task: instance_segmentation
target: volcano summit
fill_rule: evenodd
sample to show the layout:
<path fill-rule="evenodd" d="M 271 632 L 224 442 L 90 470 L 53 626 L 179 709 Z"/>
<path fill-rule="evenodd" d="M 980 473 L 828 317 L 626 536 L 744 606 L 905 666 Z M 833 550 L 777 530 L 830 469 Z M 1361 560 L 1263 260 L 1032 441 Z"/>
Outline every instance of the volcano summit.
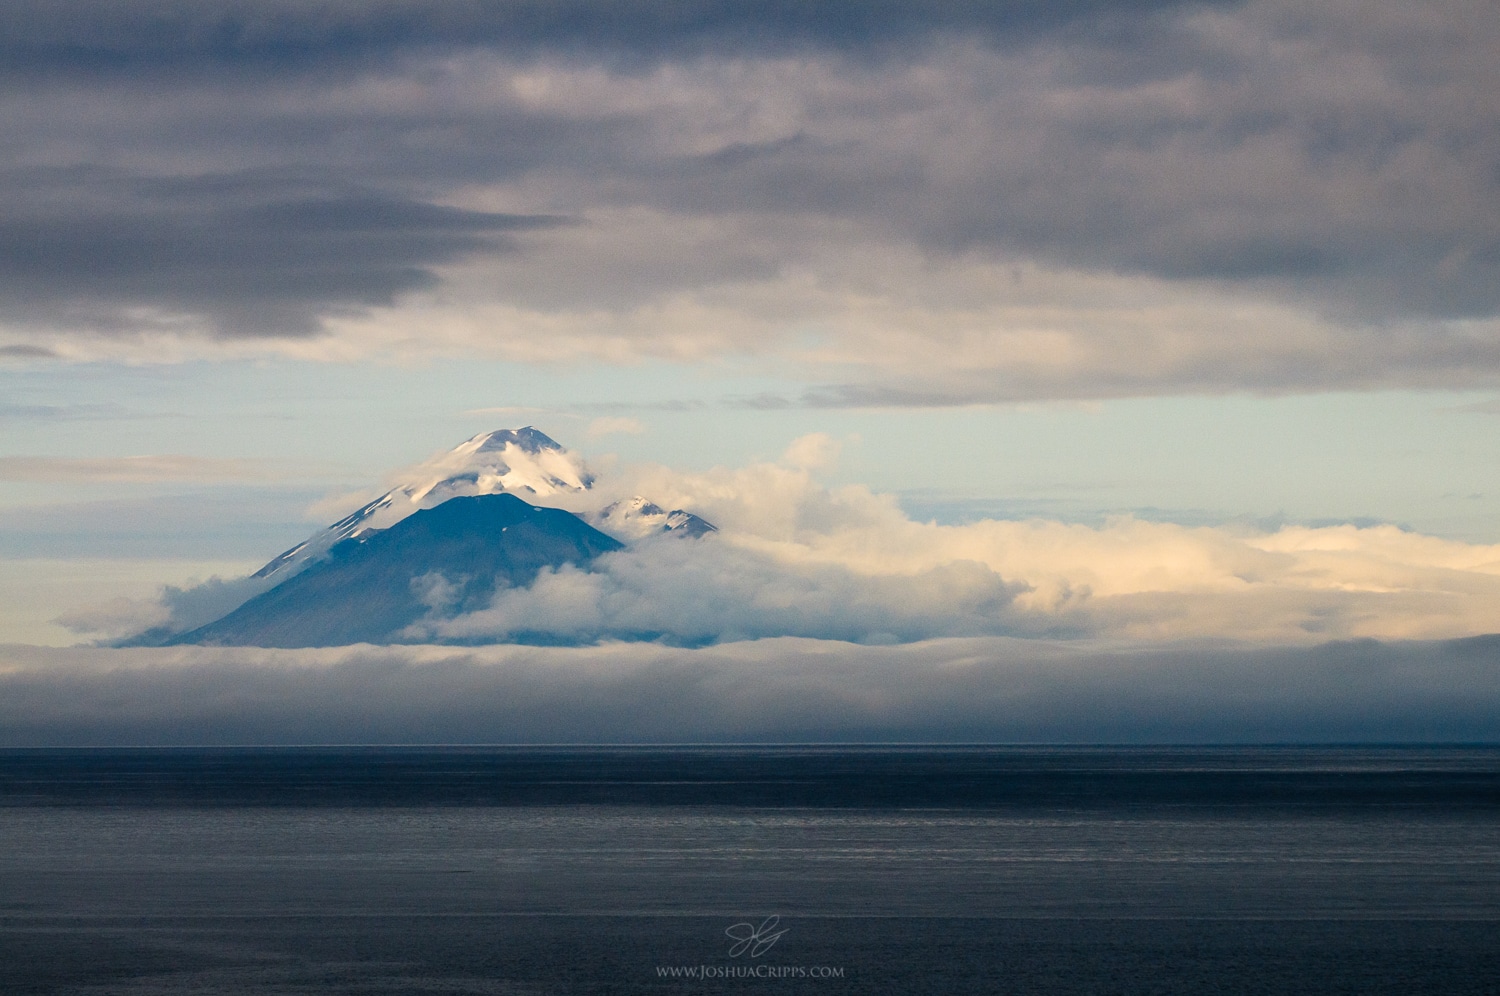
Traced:
<path fill-rule="evenodd" d="M 183 631 L 150 630 L 124 642 L 131 644 L 196 644 L 298 647 L 427 641 L 427 631 L 416 625 L 483 609 L 499 590 L 529 586 L 542 571 L 571 565 L 586 570 L 598 557 L 659 535 L 696 539 L 717 531 L 711 523 L 683 509 L 666 510 L 640 496 L 617 500 L 588 515 L 532 503 L 590 492 L 596 480 L 579 457 L 532 426 L 483 433 L 422 464 L 384 494 L 279 555 L 242 582 L 243 602 L 215 619 Z"/>

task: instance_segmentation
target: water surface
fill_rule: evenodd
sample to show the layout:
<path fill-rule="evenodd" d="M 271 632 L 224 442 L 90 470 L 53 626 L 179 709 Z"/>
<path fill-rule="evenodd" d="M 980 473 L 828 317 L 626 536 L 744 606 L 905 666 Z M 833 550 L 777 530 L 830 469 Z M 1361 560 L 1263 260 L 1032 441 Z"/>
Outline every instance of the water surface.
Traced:
<path fill-rule="evenodd" d="M 1485 748 L 1106 749 L 813 748 L 101 750 L 0 751 L 0 993 L 621 993 L 718 991 L 854 993 L 1483 993 L 1500 989 L 1500 750 Z M 766 950 L 729 956 L 737 937 L 764 927 Z"/>

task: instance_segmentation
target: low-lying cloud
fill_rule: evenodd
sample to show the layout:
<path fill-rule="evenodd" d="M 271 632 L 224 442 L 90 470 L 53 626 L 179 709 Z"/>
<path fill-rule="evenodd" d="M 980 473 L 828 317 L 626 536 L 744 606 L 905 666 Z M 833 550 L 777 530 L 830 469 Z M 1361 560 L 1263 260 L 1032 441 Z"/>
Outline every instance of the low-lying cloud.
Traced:
<path fill-rule="evenodd" d="M 403 634 L 403 642 L 588 644 L 621 639 L 690 646 L 789 636 L 870 644 L 906 643 L 948 637 L 1007 636 L 1154 641 L 1204 638 L 1304 644 L 1329 639 L 1446 639 L 1500 632 L 1500 547 L 1418 534 L 1390 524 L 1187 525 L 1122 516 L 1091 525 L 1046 518 L 984 519 L 959 526 L 913 520 L 894 499 L 859 486 L 825 487 L 812 469 L 836 459 L 835 441 L 817 433 L 794 442 L 781 462 L 690 474 L 655 465 L 616 465 L 583 494 L 557 493 L 536 500 L 587 514 L 618 498 L 644 494 L 664 508 L 690 510 L 720 527 L 705 538 L 647 537 L 581 568 L 569 565 L 543 572 L 528 587 L 502 587 L 488 606 L 456 617 L 442 604 Z M 204 612 L 257 594 L 255 583 L 215 581 L 201 589 L 167 590 L 159 602 L 141 605 L 141 626 L 181 632 L 209 621 Z M 69 623 L 102 636 L 121 637 L 119 605 L 70 614 Z"/>
<path fill-rule="evenodd" d="M 342 744 L 800 742 L 852 741 L 1166 743 L 1303 742 L 1473 742 L 1500 739 L 1500 645 L 1495 638 L 1423 643 L 1348 642 L 1280 649 L 1217 645 L 1118 646 L 984 637 L 880 647 L 795 639 L 766 640 L 693 650 L 632 643 L 586 648 L 353 647 L 297 651 L 245 648 L 91 649 L 0 648 L 0 745 Z"/>
<path fill-rule="evenodd" d="M 669 536 L 645 542 L 629 553 L 607 555 L 589 572 L 569 566 L 545 572 L 528 588 L 502 590 L 489 608 L 454 618 L 439 618 L 412 628 L 414 641 L 472 642 L 525 641 L 592 643 L 608 639 L 659 640 L 675 644 L 696 645 L 783 636 L 797 636 L 868 643 L 902 643 L 942 636 L 1018 631 L 1030 622 L 1010 610 L 1018 589 L 981 564 L 963 560 L 901 575 L 860 575 L 839 564 L 790 565 L 715 541 L 681 541 Z"/>
<path fill-rule="evenodd" d="M 649 495 L 660 505 L 691 510 L 720 526 L 718 533 L 689 543 L 661 537 L 600 558 L 589 572 L 568 568 L 545 573 L 528 589 L 502 589 L 489 609 L 453 619 L 434 619 L 412 633 L 414 639 L 532 639 L 586 642 L 599 639 L 658 639 L 693 645 L 729 640 L 787 635 L 874 643 L 985 635 L 1098 637 L 1143 640 L 1211 638 L 1301 642 L 1334 638 L 1453 638 L 1500 631 L 1500 547 L 1425 536 L 1388 524 L 1195 526 L 1118 517 L 1095 526 L 1047 519 L 987 519 L 960 526 L 914 521 L 893 498 L 858 486 L 826 488 L 804 464 L 832 458 L 827 439 L 813 436 L 793 444 L 784 462 L 690 474 L 652 466 L 616 467 L 583 502 L 599 503 L 616 491 Z"/>
<path fill-rule="evenodd" d="M 131 645 L 151 645 L 163 642 L 172 636 L 207 624 L 221 618 L 250 599 L 274 586 L 272 579 L 248 576 L 229 579 L 213 576 L 207 580 L 182 586 L 166 585 L 154 599 L 115 598 L 105 603 L 78 607 L 53 621 L 72 632 Z"/>

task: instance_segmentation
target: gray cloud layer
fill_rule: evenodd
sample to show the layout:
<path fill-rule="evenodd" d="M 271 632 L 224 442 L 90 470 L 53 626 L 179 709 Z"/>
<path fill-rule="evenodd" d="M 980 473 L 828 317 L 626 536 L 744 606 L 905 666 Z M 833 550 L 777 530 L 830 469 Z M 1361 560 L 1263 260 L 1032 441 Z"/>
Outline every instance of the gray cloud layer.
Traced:
<path fill-rule="evenodd" d="M 232 337 L 297 336 L 444 285 L 456 265 L 488 267 L 475 281 L 503 305 L 550 314 L 582 308 L 591 320 L 730 286 L 753 289 L 724 307 L 754 328 L 699 333 L 698 352 L 757 348 L 767 323 L 793 324 L 818 310 L 786 287 L 820 288 L 834 309 L 878 293 L 885 303 L 860 326 L 871 339 L 915 312 L 927 353 L 964 352 L 940 332 L 955 289 L 923 279 L 972 264 L 994 268 L 974 279 L 975 308 L 1011 303 L 1020 291 L 1001 278 L 1013 264 L 1267 297 L 1333 323 L 1310 333 L 1272 315 L 1239 320 L 1225 301 L 1190 319 L 1146 307 L 1135 325 L 1077 308 L 1063 323 L 1079 348 L 1049 345 L 1050 372 L 1014 371 L 1015 342 L 998 342 L 900 395 L 874 375 L 809 397 L 809 403 L 953 403 L 1030 394 L 1136 393 L 1162 389 L 1295 388 L 1490 379 L 1500 370 L 1500 174 L 1500 98 L 1493 63 L 1500 27 L 1485 3 L 1173 4 L 1037 4 L 449 3 L 11 3 L 0 16 L 0 63 L 14 84 L 0 106 L 7 147 L 0 155 L 0 323 L 38 340 L 1 349 L 50 349 L 45 332 L 182 331 Z M 975 320 L 1035 330 L 1046 309 Z M 879 259 L 838 260 L 885 250 L 895 274 L 874 273 Z M 669 348 L 641 333 L 622 334 L 641 352 Z"/>
<path fill-rule="evenodd" d="M 1184 6 L 1183 0 L 1071 0 L 1067 2 L 912 0 L 901 3 L 837 0 L 815 4 L 758 0 L 632 0 L 608 4 L 593 0 L 323 0 L 314 4 L 292 0 L 136 0 L 104 6 L 76 0 L 17 0 L 0 13 L 0 51 L 13 72 L 110 72 L 152 70 L 217 72 L 225 64 L 282 71 L 289 67 L 363 67 L 410 51 L 477 46 L 524 52 L 636 54 L 653 60 L 694 52 L 733 52 L 822 47 L 860 51 L 883 44 L 902 45 L 943 33 L 978 34 L 998 45 L 1098 23 L 1122 31 L 1143 14 Z"/>
<path fill-rule="evenodd" d="M 583 649 L 371 647 L 302 651 L 191 648 L 136 650 L 0 648 L 0 745 L 124 744 L 730 742 L 817 741 L 1174 742 L 1493 741 L 1500 737 L 1500 642 L 1486 637 L 1454 642 L 1381 644 L 1370 640 L 1272 651 L 1231 645 L 1118 648 L 1005 639 L 944 640 L 885 649 L 787 638 L 688 651 L 636 644 Z"/>
<path fill-rule="evenodd" d="M 127 317 L 111 315 L 122 306 L 163 310 L 166 318 L 183 313 L 216 315 L 214 330 L 226 335 L 295 335 L 316 331 L 317 315 L 391 302 L 397 293 L 433 285 L 432 266 L 481 250 L 500 251 L 509 246 L 505 233 L 550 226 L 560 219 L 464 210 L 428 204 L 406 196 L 338 188 L 332 175 L 312 182 L 252 175 L 146 179 L 97 170 L 41 170 L 9 176 L 8 201 L 0 218 L 0 289 L 13 313 L 38 315 L 60 307 L 77 323 L 129 328 Z"/>

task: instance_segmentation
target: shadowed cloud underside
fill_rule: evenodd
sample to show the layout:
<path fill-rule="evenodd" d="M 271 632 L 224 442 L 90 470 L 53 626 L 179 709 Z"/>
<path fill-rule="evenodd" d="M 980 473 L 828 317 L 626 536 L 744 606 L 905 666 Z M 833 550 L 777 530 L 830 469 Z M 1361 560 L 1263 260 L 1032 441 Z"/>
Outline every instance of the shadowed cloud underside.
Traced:
<path fill-rule="evenodd" d="M 1427 643 L 1348 642 L 1305 648 L 1271 649 L 1229 645 L 1119 646 L 1002 639 L 944 640 L 883 649 L 809 640 L 771 640 L 692 650 L 628 643 L 596 648 L 341 648 L 310 650 L 187 647 L 127 650 L 0 647 L 0 741 L 3 745 L 425 743 L 841 742 L 862 741 L 1162 743 L 1307 742 L 1474 742 L 1500 739 L 1500 654 L 1494 637 Z"/>
<path fill-rule="evenodd" d="M 1026 398 L 1494 384 L 1500 376 L 1500 211 L 1492 165 L 1500 151 L 1500 107 L 1491 76 L 1498 26 L 1482 2 L 1190 3 L 657 4 L 401 2 L 304 6 L 268 0 L 201 4 L 17 3 L 0 15 L 0 52 L 18 98 L 0 101 L 0 126 L 12 139 L 0 156 L 0 354 L 12 361 L 280 354 L 319 359 L 482 355 L 526 362 L 758 359 L 804 386 L 779 402 L 812 406 L 931 406 Z"/>

